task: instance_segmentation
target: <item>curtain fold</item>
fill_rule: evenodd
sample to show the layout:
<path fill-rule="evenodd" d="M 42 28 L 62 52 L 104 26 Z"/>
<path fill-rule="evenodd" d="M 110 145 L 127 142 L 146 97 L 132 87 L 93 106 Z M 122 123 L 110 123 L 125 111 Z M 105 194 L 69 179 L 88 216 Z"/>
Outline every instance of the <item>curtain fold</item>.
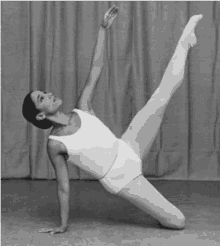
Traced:
<path fill-rule="evenodd" d="M 24 120 L 22 114 L 22 103 L 25 96 L 30 90 L 43 90 L 52 92 L 64 101 L 62 108 L 63 112 L 69 112 L 74 108 L 88 75 L 101 20 L 106 11 L 114 4 L 119 7 L 119 14 L 106 35 L 104 66 L 101 76 L 96 88 L 92 104 L 97 115 L 113 132 L 117 137 L 121 136 L 134 116 L 147 102 L 159 84 L 176 47 L 178 41 L 186 24 L 191 16 L 195 14 L 204 14 L 196 29 L 197 43 L 190 51 L 187 59 L 183 83 L 173 96 L 168 105 L 160 129 L 149 153 L 143 160 L 143 172 L 147 178 L 165 179 L 220 180 L 220 34 L 220 2 L 138 2 L 44 2 L 2 2 L 2 25 L 1 29 L 2 39 L 2 68 L 1 72 L 2 80 L 2 178 L 19 178 L 28 176 L 38 179 L 55 179 L 55 174 L 46 152 L 47 140 L 50 130 L 44 131 L 36 128 Z M 70 179 L 94 179 L 89 175 L 69 163 Z"/>

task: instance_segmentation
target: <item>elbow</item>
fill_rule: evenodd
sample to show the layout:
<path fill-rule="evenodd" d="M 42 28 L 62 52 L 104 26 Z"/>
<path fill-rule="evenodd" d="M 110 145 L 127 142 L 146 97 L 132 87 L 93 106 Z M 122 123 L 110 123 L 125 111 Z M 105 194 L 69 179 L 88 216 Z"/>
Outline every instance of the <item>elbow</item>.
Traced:
<path fill-rule="evenodd" d="M 69 187 L 58 186 L 58 191 L 59 193 L 69 195 Z"/>

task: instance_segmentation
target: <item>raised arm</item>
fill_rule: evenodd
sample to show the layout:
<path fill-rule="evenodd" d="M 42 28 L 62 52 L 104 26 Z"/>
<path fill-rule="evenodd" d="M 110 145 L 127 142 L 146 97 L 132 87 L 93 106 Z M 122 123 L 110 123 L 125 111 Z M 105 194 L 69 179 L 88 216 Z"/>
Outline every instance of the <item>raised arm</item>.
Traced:
<path fill-rule="evenodd" d="M 105 39 L 106 35 L 106 30 L 109 28 L 116 17 L 118 12 L 118 9 L 115 5 L 108 10 L 104 16 L 100 27 L 96 44 L 93 55 L 92 62 L 89 74 L 85 85 L 83 89 L 76 107 L 84 111 L 87 111 L 93 114 L 95 114 L 94 113 L 91 107 L 91 103 L 93 96 L 94 89 L 101 74 L 103 68 L 104 62 Z"/>

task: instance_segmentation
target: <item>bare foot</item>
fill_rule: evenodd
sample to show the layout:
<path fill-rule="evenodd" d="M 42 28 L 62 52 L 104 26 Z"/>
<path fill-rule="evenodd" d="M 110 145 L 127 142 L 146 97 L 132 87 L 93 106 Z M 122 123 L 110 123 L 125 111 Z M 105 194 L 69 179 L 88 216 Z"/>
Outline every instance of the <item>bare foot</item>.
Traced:
<path fill-rule="evenodd" d="M 191 45 L 191 47 L 195 45 L 197 41 L 197 39 L 195 33 L 194 33 L 196 25 L 198 24 L 199 20 L 200 20 L 204 17 L 203 16 L 201 13 L 200 15 L 196 15 L 192 16 L 186 25 L 183 31 L 182 35 L 180 39 L 181 41 L 190 45 Z"/>

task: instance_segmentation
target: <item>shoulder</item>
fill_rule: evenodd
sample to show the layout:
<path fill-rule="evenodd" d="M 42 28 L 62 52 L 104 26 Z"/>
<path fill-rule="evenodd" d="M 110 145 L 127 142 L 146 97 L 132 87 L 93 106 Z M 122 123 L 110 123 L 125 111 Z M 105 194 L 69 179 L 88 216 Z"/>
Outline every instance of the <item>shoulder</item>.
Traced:
<path fill-rule="evenodd" d="M 58 155 L 62 155 L 67 156 L 67 150 L 65 146 L 60 142 L 52 139 L 48 139 L 47 146 L 48 155 L 51 157 L 57 156 Z"/>
<path fill-rule="evenodd" d="M 53 140 L 49 139 L 48 142 L 47 147 L 48 151 L 48 155 L 52 165 L 54 167 L 56 174 L 59 180 L 59 177 L 62 173 L 64 166 L 66 166 L 67 165 L 68 157 L 69 159 L 68 154 L 63 152 L 61 147 L 58 141 Z"/>
<path fill-rule="evenodd" d="M 95 113 L 92 108 L 90 104 L 86 104 L 88 105 L 84 105 L 83 107 L 76 107 L 75 109 L 85 112 L 91 115 L 96 116 Z"/>
<path fill-rule="evenodd" d="M 48 150 L 53 151 L 58 151 L 60 148 L 60 143 L 57 141 L 52 139 L 48 139 L 47 146 Z"/>

